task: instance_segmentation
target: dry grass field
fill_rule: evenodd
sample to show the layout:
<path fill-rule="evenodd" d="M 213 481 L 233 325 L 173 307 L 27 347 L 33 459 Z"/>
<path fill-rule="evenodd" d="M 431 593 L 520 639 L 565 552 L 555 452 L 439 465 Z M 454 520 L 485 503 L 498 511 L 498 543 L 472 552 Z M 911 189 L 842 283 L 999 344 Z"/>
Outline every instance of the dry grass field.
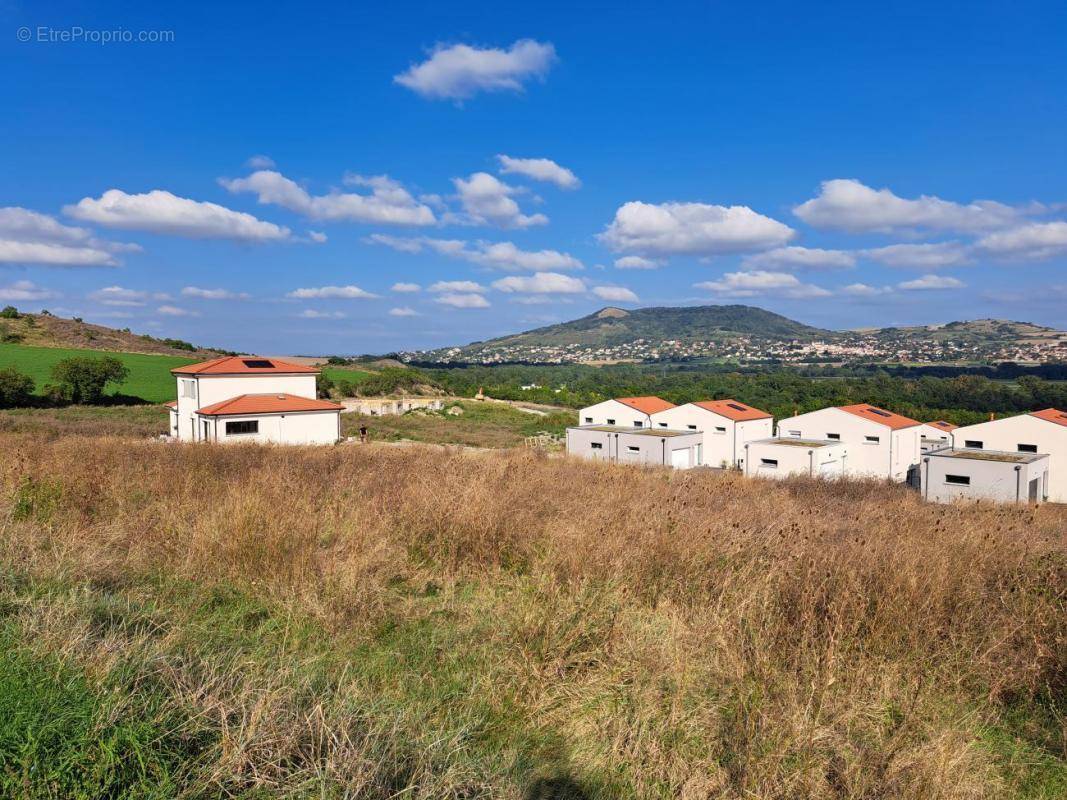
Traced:
<path fill-rule="evenodd" d="M 703 798 L 1060 798 L 1067 792 L 1067 541 L 1067 508 L 930 507 L 902 487 L 873 484 L 759 483 L 728 474 L 688 473 L 597 465 L 515 451 L 484 453 L 377 445 L 320 449 L 174 446 L 121 438 L 0 433 L 0 797 Z"/>

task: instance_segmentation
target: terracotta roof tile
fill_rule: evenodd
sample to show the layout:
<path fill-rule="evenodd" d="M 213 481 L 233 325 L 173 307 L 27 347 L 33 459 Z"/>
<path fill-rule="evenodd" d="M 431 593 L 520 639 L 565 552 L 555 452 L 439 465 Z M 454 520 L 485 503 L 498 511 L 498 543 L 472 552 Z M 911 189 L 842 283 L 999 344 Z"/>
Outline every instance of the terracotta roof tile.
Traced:
<path fill-rule="evenodd" d="M 649 415 L 675 407 L 674 404 L 655 396 L 642 396 L 638 397 L 615 398 L 617 401 Z"/>
<path fill-rule="evenodd" d="M 320 372 L 318 368 L 296 364 L 273 358 L 262 358 L 251 356 L 228 356 L 176 368 L 170 370 L 174 374 L 290 374 L 294 373 L 305 374 L 316 374 Z"/>
<path fill-rule="evenodd" d="M 179 402 L 175 401 L 168 401 L 162 404 L 166 407 L 173 409 L 177 408 Z"/>
<path fill-rule="evenodd" d="M 1039 411 L 1033 412 L 1029 415 L 1060 425 L 1067 426 L 1067 413 L 1054 408 L 1049 408 Z"/>
<path fill-rule="evenodd" d="M 894 430 L 915 426 L 922 424 L 917 421 L 868 404 L 857 404 L 838 407 L 839 409 L 863 418 L 886 426 Z"/>
<path fill-rule="evenodd" d="M 692 404 L 737 422 L 760 419 L 771 418 L 772 414 L 731 399 L 722 399 L 724 400 L 699 401 Z"/>
<path fill-rule="evenodd" d="M 198 409 L 197 414 L 208 416 L 319 411 L 342 411 L 344 406 L 328 401 L 286 394 L 245 394 Z"/>

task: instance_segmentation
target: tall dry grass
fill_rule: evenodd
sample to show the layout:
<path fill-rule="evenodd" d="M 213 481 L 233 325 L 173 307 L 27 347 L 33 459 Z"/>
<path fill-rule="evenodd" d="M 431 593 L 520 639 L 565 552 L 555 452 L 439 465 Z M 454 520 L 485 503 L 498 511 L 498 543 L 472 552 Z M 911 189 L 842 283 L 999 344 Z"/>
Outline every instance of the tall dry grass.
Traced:
<path fill-rule="evenodd" d="M 927 506 L 905 488 L 871 483 L 754 482 L 732 475 L 647 470 L 550 459 L 523 452 L 473 454 L 428 448 L 344 447 L 323 449 L 177 446 L 113 439 L 48 441 L 10 434 L 0 440 L 0 484 L 7 506 L 0 555 L 18 575 L 141 592 L 161 575 L 209 586 L 227 586 L 313 619 L 352 660 L 316 705 L 283 669 L 167 666 L 170 679 L 189 704 L 222 713 L 232 744 L 205 768 L 215 786 L 238 774 L 250 785 L 279 788 L 317 771 L 337 786 L 364 786 L 352 796 L 538 796 L 909 798 L 1019 797 L 1032 782 L 1025 764 L 1008 764 L 997 744 L 1005 735 L 1052 770 L 1052 787 L 1066 755 L 1061 705 L 1067 685 L 1067 508 Z M 40 640 L 89 664 L 112 653 L 72 611 L 28 605 L 22 621 Z M 365 703 L 421 703 L 419 714 L 371 724 Z M 421 655 L 390 660 L 384 675 L 359 671 L 383 649 L 411 648 Z M 368 778 L 385 751 L 407 764 L 403 779 Z M 556 756 L 520 743 L 513 727 L 550 734 Z M 464 675 L 463 691 L 441 686 L 438 672 Z M 476 709 L 482 722 L 475 736 L 457 721 Z M 566 769 L 546 780 L 538 760 Z M 395 630 L 414 631 L 416 640 L 390 638 Z M 199 696 L 193 674 L 208 675 Z"/>

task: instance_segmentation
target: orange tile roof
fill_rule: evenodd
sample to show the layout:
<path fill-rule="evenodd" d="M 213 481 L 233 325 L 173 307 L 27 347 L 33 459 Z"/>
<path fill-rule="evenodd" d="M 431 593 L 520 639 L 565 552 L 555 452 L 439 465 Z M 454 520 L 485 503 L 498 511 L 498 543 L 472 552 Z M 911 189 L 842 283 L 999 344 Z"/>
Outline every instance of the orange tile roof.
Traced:
<path fill-rule="evenodd" d="M 724 400 L 699 401 L 691 404 L 720 415 L 734 421 L 744 421 L 769 418 L 773 415 L 766 412 L 731 399 L 722 399 Z"/>
<path fill-rule="evenodd" d="M 892 429 L 896 430 L 919 425 L 918 421 L 885 410 L 868 404 L 856 404 L 854 405 L 838 407 L 839 409 L 871 421 L 876 422 Z"/>
<path fill-rule="evenodd" d="M 165 406 L 172 409 L 177 408 L 178 404 L 179 403 L 175 400 L 176 401 L 168 401 L 163 404 Z"/>
<path fill-rule="evenodd" d="M 1029 415 L 1057 424 L 1067 426 L 1067 413 L 1054 408 L 1049 408 L 1039 411 L 1033 412 Z"/>
<path fill-rule="evenodd" d="M 342 411 L 344 406 L 328 401 L 286 394 L 245 394 L 198 409 L 197 414 L 210 416 L 315 411 Z"/>
<path fill-rule="evenodd" d="M 642 396 L 638 397 L 615 398 L 617 401 L 649 415 L 675 407 L 674 404 L 655 396 Z"/>
<path fill-rule="evenodd" d="M 938 428 L 945 431 L 950 431 L 956 429 L 958 426 L 943 420 L 939 420 L 937 421 L 933 421 L 926 423 L 930 426 Z"/>
<path fill-rule="evenodd" d="M 231 374 L 287 374 L 291 373 L 316 374 L 321 371 L 317 368 L 297 364 L 273 358 L 261 358 L 253 356 L 228 356 L 172 369 L 172 374 L 206 374 L 210 375 Z"/>

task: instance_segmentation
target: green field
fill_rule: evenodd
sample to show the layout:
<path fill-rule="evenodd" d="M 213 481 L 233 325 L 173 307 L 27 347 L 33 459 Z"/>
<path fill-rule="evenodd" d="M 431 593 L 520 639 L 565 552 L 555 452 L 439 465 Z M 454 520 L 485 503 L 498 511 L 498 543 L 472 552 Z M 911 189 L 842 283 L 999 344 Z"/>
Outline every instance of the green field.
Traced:
<path fill-rule="evenodd" d="M 117 390 L 118 394 L 141 398 L 147 402 L 163 402 L 175 398 L 175 381 L 169 370 L 176 367 L 194 363 L 199 359 L 171 356 L 100 351 L 94 350 L 23 346 L 15 344 L 0 344 L 0 368 L 13 367 L 33 378 L 38 394 L 51 380 L 51 370 L 60 360 L 70 357 L 88 357 L 111 356 L 119 359 L 129 369 L 129 377 Z"/>
<path fill-rule="evenodd" d="M 323 372 L 329 379 L 335 382 L 342 381 L 347 381 L 354 384 L 357 384 L 372 376 L 373 373 L 362 370 L 342 367 L 324 367 Z"/>

